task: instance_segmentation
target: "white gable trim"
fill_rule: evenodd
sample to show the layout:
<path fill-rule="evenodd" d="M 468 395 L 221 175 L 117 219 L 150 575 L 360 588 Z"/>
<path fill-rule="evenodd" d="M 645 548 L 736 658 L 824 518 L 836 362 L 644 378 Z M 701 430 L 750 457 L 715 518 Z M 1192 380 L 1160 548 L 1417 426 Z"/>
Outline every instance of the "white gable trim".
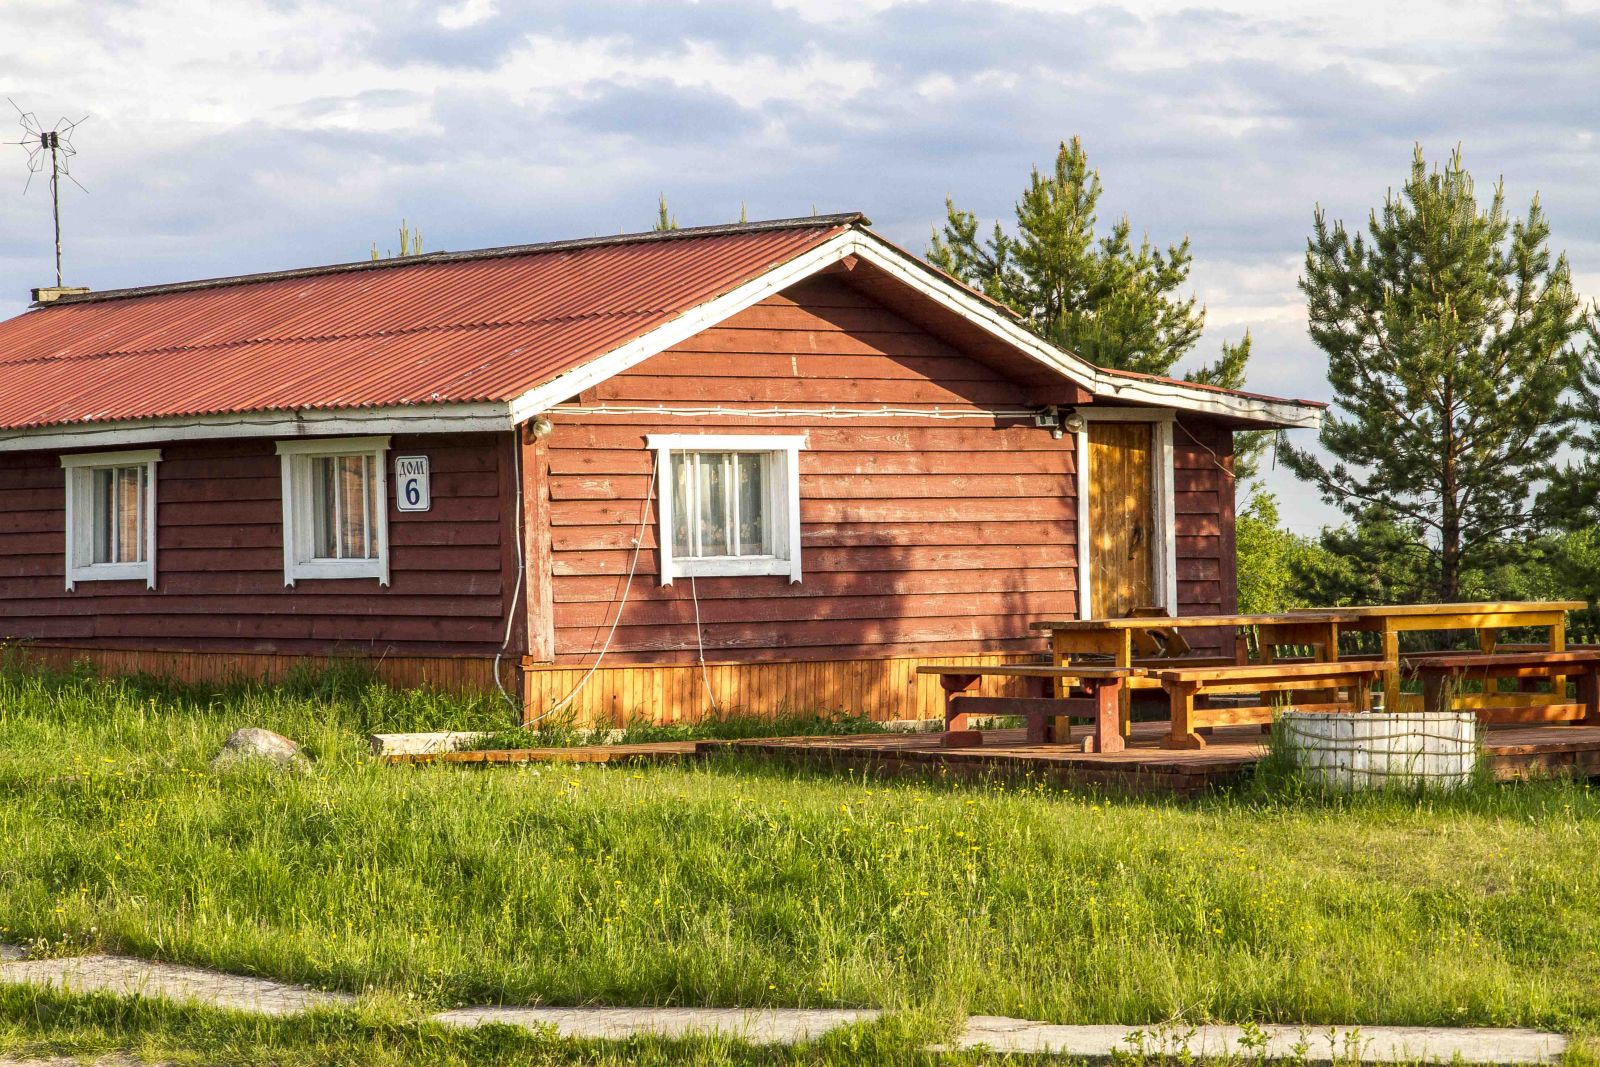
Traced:
<path fill-rule="evenodd" d="M 1268 421 L 1313 429 L 1321 424 L 1320 409 L 1292 401 L 1252 397 L 1205 389 L 1182 383 L 1126 377 L 1099 368 L 1044 341 L 976 295 L 952 283 L 899 250 L 868 233 L 854 231 L 858 240 L 855 254 L 1085 388 L 1100 398 L 1147 403 L 1218 416 Z"/>
<path fill-rule="evenodd" d="M 1176 382 L 1126 377 L 1103 370 L 1040 339 L 981 298 L 945 278 L 870 232 L 852 229 L 612 351 L 546 382 L 511 402 L 511 415 L 519 424 L 754 305 L 761 300 L 853 255 L 867 262 L 1101 398 L 1149 404 L 1216 416 L 1310 428 L 1321 425 L 1320 409 L 1297 402 L 1219 392 Z"/>
<path fill-rule="evenodd" d="M 610 352 L 566 372 L 515 399 L 510 406 L 512 416 L 519 424 L 595 385 L 614 376 L 719 323 L 852 254 L 857 241 L 854 230 L 839 234 L 813 249 L 779 265 L 752 280 L 693 309 Z"/>

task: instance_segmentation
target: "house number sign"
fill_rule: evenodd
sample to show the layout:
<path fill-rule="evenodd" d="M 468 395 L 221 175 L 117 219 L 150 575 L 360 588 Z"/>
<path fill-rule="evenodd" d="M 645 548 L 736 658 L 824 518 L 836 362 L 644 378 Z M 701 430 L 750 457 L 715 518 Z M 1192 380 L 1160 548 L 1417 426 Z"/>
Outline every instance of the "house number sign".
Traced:
<path fill-rule="evenodd" d="M 429 461 L 428 456 L 397 456 L 395 462 L 397 506 L 400 512 L 424 512 L 430 510 L 431 500 Z"/>

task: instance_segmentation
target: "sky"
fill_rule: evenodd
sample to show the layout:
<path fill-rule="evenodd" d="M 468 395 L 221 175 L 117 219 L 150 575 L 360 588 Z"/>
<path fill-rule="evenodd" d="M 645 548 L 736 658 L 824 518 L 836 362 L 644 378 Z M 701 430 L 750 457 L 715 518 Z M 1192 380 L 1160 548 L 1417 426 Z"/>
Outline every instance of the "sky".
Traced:
<path fill-rule="evenodd" d="M 1103 182 L 1102 226 L 1124 215 L 1158 246 L 1191 238 L 1194 290 L 1208 311 L 1197 363 L 1249 329 L 1256 344 L 1248 387 L 1280 395 L 1330 400 L 1323 356 L 1307 338 L 1299 278 L 1315 206 L 1358 226 L 1406 176 L 1414 144 L 1437 161 L 1459 145 L 1485 196 L 1500 177 L 1516 214 L 1537 194 L 1585 296 L 1600 294 L 1600 3 L 1264 2 L 1049 2 L 1045 0 L 745 0 L 525 3 L 502 0 L 335 2 L 8 0 L 0 8 L 0 92 L 45 122 L 83 118 L 63 204 L 66 283 L 102 288 L 346 261 L 394 246 L 402 217 L 420 229 L 429 252 L 647 229 L 661 194 L 683 226 L 860 209 L 886 237 L 921 253 L 949 198 L 986 220 L 1007 218 L 1032 166 L 1049 167 L 1059 140 L 1080 135 Z M 22 311 L 30 288 L 53 280 L 49 198 L 19 148 L 0 145 L 0 316 Z M 1265 474 L 1290 527 L 1307 534 L 1339 517 L 1283 469 Z"/>

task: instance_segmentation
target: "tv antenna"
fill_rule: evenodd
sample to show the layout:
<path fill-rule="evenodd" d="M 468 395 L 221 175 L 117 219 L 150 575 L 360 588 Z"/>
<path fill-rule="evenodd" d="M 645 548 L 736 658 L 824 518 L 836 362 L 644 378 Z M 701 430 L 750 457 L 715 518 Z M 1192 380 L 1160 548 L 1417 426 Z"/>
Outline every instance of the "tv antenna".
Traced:
<path fill-rule="evenodd" d="M 54 226 L 54 242 L 56 286 L 62 287 L 62 256 L 59 181 L 64 176 L 84 191 L 88 191 L 70 174 L 70 161 L 76 153 L 71 140 L 75 129 L 87 120 L 88 116 L 76 121 L 60 120 L 51 129 L 45 129 L 33 112 L 26 112 L 8 98 L 18 115 L 24 134 L 22 139 L 14 143 L 24 148 L 28 155 L 29 175 L 24 187 L 25 196 L 34 176 L 43 172 L 48 164 Z"/>

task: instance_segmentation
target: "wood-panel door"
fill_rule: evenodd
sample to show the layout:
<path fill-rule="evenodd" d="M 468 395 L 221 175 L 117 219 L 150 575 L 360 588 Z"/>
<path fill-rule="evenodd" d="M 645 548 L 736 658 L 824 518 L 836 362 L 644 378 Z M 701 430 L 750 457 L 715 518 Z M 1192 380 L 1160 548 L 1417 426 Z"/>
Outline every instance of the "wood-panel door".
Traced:
<path fill-rule="evenodd" d="M 1155 552 L 1152 539 L 1162 535 L 1157 531 L 1153 489 L 1154 425 L 1147 422 L 1091 422 L 1087 428 L 1090 609 L 1092 618 L 1126 617 L 1135 608 L 1161 604 L 1155 579 Z"/>

